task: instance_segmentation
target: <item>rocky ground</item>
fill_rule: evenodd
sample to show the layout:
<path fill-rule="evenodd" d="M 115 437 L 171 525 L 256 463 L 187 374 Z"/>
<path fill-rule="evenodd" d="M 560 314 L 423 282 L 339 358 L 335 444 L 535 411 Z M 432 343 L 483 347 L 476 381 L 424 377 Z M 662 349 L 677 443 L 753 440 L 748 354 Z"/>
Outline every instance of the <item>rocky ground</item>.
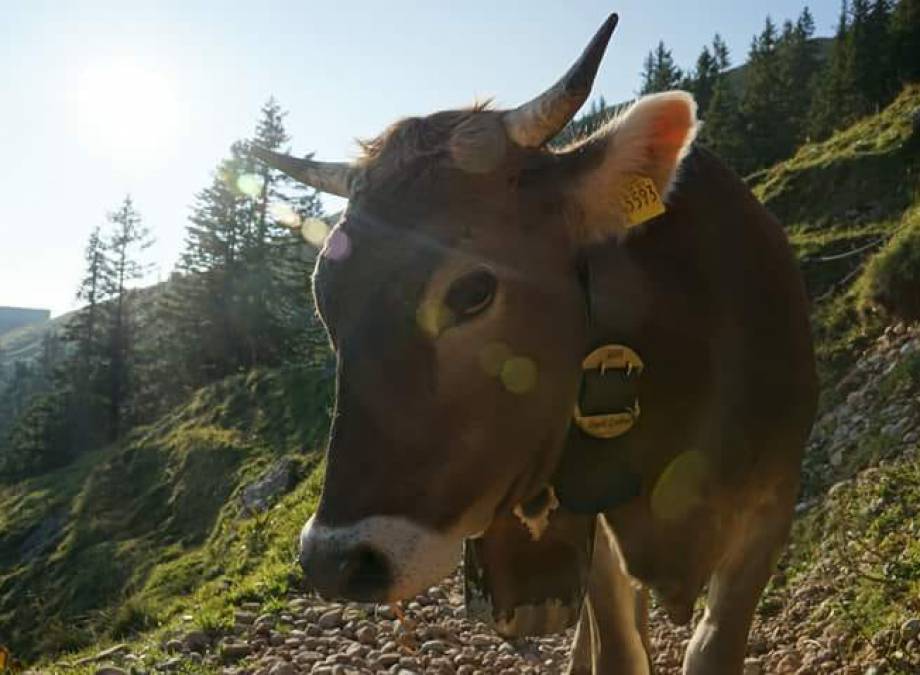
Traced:
<path fill-rule="evenodd" d="M 815 424 L 804 464 L 806 485 L 812 488 L 811 501 L 817 501 L 829 485 L 852 477 L 855 469 L 880 461 L 891 460 L 916 449 L 920 436 L 920 393 L 917 389 L 916 375 L 920 367 L 920 327 L 898 323 L 888 327 L 860 357 L 840 380 L 829 395 L 837 399 L 837 404 L 828 405 Z M 870 451 L 867 447 L 870 443 L 876 446 Z"/>
<path fill-rule="evenodd" d="M 306 672 L 321 675 L 442 673 L 459 675 L 488 674 L 551 674 L 565 672 L 573 631 L 555 637 L 506 642 L 483 625 L 464 619 L 461 581 L 458 575 L 401 607 L 324 603 L 311 596 L 292 596 L 284 607 L 269 611 L 255 603 L 242 606 L 236 613 L 236 624 L 230 634 L 216 640 L 200 630 L 178 631 L 162 644 L 169 656 L 152 659 L 144 653 L 130 653 L 126 646 L 117 646 L 90 659 L 65 666 L 94 664 L 98 675 L 121 675 L 132 672 L 171 672 L 202 669 L 232 675 L 289 675 Z M 792 592 L 784 609 L 770 619 L 758 619 L 750 641 L 750 655 L 745 664 L 745 675 L 845 673 L 872 675 L 886 672 L 886 661 L 877 657 L 870 648 L 855 656 L 846 637 L 833 628 L 833 622 L 801 622 L 814 601 L 825 589 L 806 587 Z M 657 673 L 664 675 L 679 673 L 682 655 L 691 634 L 690 627 L 674 627 L 657 608 L 651 615 L 651 636 Z M 904 645 L 916 650 L 920 619 L 902 626 Z"/>

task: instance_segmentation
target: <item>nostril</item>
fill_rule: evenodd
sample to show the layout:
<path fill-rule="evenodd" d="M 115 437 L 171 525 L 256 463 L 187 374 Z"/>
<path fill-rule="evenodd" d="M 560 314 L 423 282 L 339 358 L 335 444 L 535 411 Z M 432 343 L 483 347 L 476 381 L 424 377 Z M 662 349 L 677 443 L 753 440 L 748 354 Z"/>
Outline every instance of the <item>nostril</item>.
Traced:
<path fill-rule="evenodd" d="M 371 599 L 380 596 L 385 592 L 391 582 L 391 569 L 385 556 L 370 546 L 358 546 L 347 554 L 345 558 L 340 564 L 343 581 L 344 591 L 348 596 Z"/>

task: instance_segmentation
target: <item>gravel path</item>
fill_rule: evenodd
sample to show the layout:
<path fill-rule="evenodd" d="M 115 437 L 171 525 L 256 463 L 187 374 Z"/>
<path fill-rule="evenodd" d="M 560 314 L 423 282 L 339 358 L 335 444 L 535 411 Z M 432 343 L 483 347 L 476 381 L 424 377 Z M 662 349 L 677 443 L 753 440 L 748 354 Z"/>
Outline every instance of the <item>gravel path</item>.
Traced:
<path fill-rule="evenodd" d="M 496 636 L 487 626 L 464 619 L 461 577 L 456 575 L 398 609 L 388 606 L 325 603 L 311 596 L 293 596 L 283 610 L 264 614 L 257 604 L 244 605 L 236 612 L 236 627 L 216 644 L 199 631 L 178 634 L 165 645 L 173 655 L 168 661 L 155 664 L 154 670 L 177 671 L 190 662 L 231 675 L 291 675 L 298 672 L 322 675 L 443 673 L 452 675 L 497 674 L 564 674 L 574 631 L 559 636 L 508 642 Z M 779 609 L 769 619 L 758 618 L 751 636 L 744 675 L 817 675 L 824 673 L 875 675 L 887 672 L 884 659 L 875 659 L 871 648 L 854 652 L 852 640 L 836 631 L 831 620 L 804 619 L 807 610 L 831 590 L 808 585 L 778 599 Z M 662 610 L 652 609 L 650 630 L 656 674 L 679 675 L 683 652 L 691 634 L 691 627 L 676 627 L 666 619 Z M 118 675 L 116 667 L 103 675 Z"/>
<path fill-rule="evenodd" d="M 217 641 L 197 629 L 174 633 L 162 644 L 169 657 L 130 653 L 126 645 L 116 646 L 98 655 L 66 666 L 93 665 L 97 675 L 116 675 L 203 670 L 230 675 L 290 675 L 309 672 L 316 675 L 415 674 L 481 675 L 552 674 L 565 673 L 573 632 L 546 638 L 505 642 L 484 625 L 464 619 L 462 580 L 458 574 L 398 609 L 388 606 L 325 603 L 310 595 L 292 595 L 284 607 L 268 612 L 255 602 L 238 608 L 234 630 Z M 776 608 L 770 617 L 756 619 L 743 675 L 819 675 L 826 672 L 848 675 L 882 675 L 886 673 L 920 672 L 890 667 L 889 660 L 878 655 L 891 651 L 886 647 L 875 650 L 871 643 L 861 644 L 838 630 L 829 610 L 825 620 L 813 610 L 835 592 L 816 581 L 771 598 Z M 672 625 L 657 607 L 651 612 L 650 633 L 656 675 L 677 675 L 692 629 Z M 919 653 L 920 619 L 903 629 L 913 633 L 894 638 Z"/>

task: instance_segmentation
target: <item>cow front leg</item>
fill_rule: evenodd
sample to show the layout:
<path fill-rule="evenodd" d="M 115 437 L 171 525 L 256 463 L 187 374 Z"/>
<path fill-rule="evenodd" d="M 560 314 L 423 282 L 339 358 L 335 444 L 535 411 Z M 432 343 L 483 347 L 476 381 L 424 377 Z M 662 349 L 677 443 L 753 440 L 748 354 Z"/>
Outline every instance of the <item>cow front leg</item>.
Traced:
<path fill-rule="evenodd" d="M 683 668 L 684 675 L 742 675 L 748 636 L 757 604 L 786 540 L 791 522 L 792 501 L 762 517 L 747 519 L 736 531 L 726 557 L 710 578 L 706 608 L 686 651 Z"/>
<path fill-rule="evenodd" d="M 652 671 L 648 651 L 647 621 L 648 617 L 647 592 L 638 588 L 626 573 L 615 541 L 602 518 L 596 530 L 594 551 L 587 595 L 576 632 L 569 675 L 650 675 Z"/>

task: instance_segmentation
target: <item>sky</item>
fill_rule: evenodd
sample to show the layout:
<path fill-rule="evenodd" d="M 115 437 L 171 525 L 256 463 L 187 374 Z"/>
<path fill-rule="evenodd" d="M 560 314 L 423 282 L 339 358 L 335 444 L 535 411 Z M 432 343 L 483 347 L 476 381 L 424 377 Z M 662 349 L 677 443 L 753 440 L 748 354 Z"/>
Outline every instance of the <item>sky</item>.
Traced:
<path fill-rule="evenodd" d="M 415 0 L 265 0 L 245 2 L 94 0 L 0 0 L 0 233 L 0 304 L 49 308 L 56 315 L 76 307 L 75 290 L 81 276 L 83 251 L 90 232 L 129 194 L 158 242 L 146 254 L 155 269 L 148 282 L 167 277 L 182 250 L 184 230 L 195 194 L 209 183 L 212 172 L 233 141 L 251 136 L 261 106 L 272 94 L 289 113 L 286 121 L 294 152 L 332 161 L 355 157 L 355 138 L 374 136 L 396 118 L 463 106 L 488 96 L 508 108 L 527 100 L 558 79 L 611 11 L 619 12 L 620 22 L 596 81 L 594 94 L 614 103 L 634 96 L 644 56 L 662 39 L 681 66 L 689 67 L 716 31 L 725 38 L 735 64 L 743 62 L 750 42 L 768 13 L 778 21 L 796 16 L 807 3 L 815 18 L 818 35 L 832 35 L 839 10 L 839 0 L 743 2 L 736 0 L 567 0 L 465 0 L 457 4 Z M 342 203 L 330 198 L 326 207 L 337 210 Z"/>

